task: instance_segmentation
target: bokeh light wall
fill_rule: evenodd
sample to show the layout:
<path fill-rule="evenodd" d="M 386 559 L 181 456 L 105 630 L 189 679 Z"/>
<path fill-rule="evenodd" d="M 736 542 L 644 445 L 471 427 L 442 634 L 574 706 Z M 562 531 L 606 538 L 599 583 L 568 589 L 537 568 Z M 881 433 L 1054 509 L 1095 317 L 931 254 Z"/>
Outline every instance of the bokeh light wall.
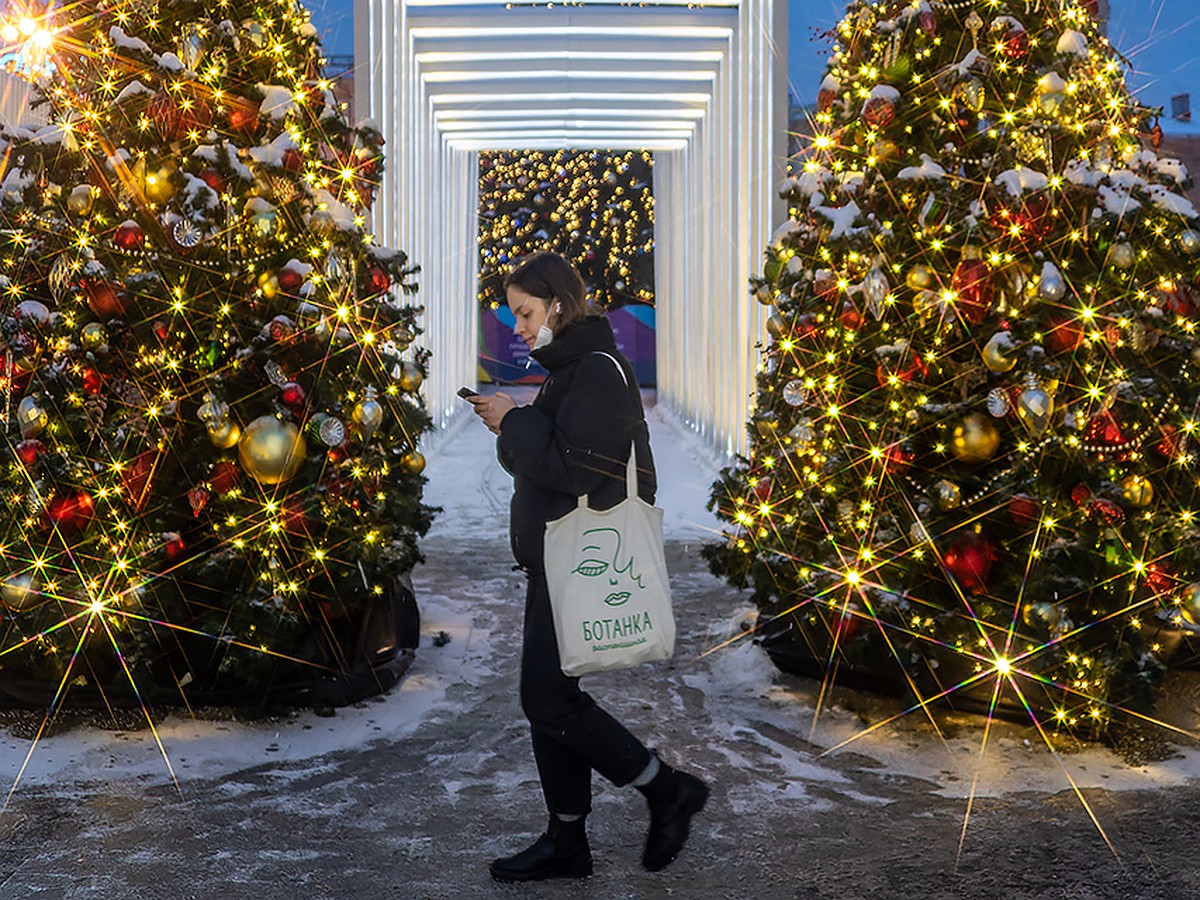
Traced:
<path fill-rule="evenodd" d="M 453 394 L 459 384 L 475 381 L 478 151 L 633 149 L 653 151 L 655 163 L 655 281 L 660 401 L 676 410 L 725 453 L 742 448 L 763 311 L 748 295 L 748 278 L 759 269 L 761 249 L 786 213 L 774 190 L 783 176 L 786 120 L 786 54 L 787 8 L 783 0 L 727 0 L 704 6 L 670 3 L 633 7 L 611 3 L 513 6 L 500 2 L 454 4 L 432 0 L 357 0 L 359 108 L 371 111 L 387 141 L 390 165 L 377 209 L 379 238 L 384 243 L 401 241 L 421 268 L 425 328 L 434 357 L 426 398 L 431 412 L 442 425 L 462 406 Z"/>

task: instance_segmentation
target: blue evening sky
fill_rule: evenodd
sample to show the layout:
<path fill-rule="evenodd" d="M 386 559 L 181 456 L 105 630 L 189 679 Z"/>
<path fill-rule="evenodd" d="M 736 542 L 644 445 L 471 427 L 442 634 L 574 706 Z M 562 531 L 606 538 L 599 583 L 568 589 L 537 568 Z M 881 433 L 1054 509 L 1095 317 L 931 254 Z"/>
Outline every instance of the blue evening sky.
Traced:
<path fill-rule="evenodd" d="M 1110 40 L 1134 65 L 1133 87 L 1147 106 L 1168 105 L 1172 94 L 1190 92 L 1200 119 L 1200 80 L 1194 65 L 1200 53 L 1200 5 L 1194 0 L 1111 0 Z M 789 0 L 790 34 L 787 42 L 789 57 L 789 78 L 794 94 L 805 103 L 814 99 L 824 66 L 825 41 L 815 38 L 814 32 L 831 28 L 845 12 L 844 0 Z M 307 0 L 314 22 L 322 35 L 328 55 L 353 54 L 353 0 Z"/>

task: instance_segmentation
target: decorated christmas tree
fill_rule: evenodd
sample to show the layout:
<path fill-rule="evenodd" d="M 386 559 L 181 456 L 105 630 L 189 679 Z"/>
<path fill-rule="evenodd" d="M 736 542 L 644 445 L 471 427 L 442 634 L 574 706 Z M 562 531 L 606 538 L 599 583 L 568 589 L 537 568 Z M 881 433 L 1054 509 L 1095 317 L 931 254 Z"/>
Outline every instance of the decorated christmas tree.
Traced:
<path fill-rule="evenodd" d="M 394 608 L 432 512 L 421 504 L 423 459 L 416 444 L 429 422 L 419 395 L 427 355 L 415 347 L 419 309 L 405 303 L 414 271 L 401 253 L 374 245 L 367 219 L 382 167 L 381 136 L 369 121 L 352 126 L 323 73 L 319 41 L 305 11 L 293 2 L 101 0 L 30 8 L 0 30 L 12 58 L 31 80 L 47 125 L 5 131 L 0 196 L 0 365 L 6 459 L 0 481 L 9 511 L 0 529 L 1 677 L 5 702 L 120 702 L 131 697 L 164 702 L 317 698 L 311 686 L 371 671 L 396 651 Z"/>
<path fill-rule="evenodd" d="M 754 591 L 764 643 L 781 666 L 928 699 L 1003 705 L 1079 734 L 1103 734 L 1117 711 L 1149 713 L 1165 670 L 1200 617 L 1200 514 L 1194 437 L 1199 396 L 1200 230 L 1183 166 L 1156 153 L 1152 115 L 1125 91 L 1122 62 L 1097 23 L 1095 4 L 1073 0 L 853 2 L 838 27 L 807 150 L 783 188 L 791 216 L 771 241 L 754 293 L 771 306 L 746 456 L 722 473 L 711 502 L 730 526 L 727 543 L 707 549 L 713 570 Z"/>
<path fill-rule="evenodd" d="M 654 302 L 652 155 L 647 151 L 596 151 L 562 150 L 553 152 L 530 151 L 481 154 L 480 300 L 484 305 L 503 301 L 502 281 L 517 257 L 539 250 L 551 250 L 570 260 L 584 278 L 590 297 L 607 310 L 628 304 Z"/>

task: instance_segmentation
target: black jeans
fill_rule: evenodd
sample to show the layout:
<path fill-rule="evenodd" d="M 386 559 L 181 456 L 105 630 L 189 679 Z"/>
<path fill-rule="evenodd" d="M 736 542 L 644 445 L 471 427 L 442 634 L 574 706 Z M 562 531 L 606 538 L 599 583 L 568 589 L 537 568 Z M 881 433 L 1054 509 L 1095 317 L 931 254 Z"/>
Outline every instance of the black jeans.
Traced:
<path fill-rule="evenodd" d="M 545 572 L 531 569 L 528 573 L 520 688 L 521 706 L 531 725 L 533 750 L 547 806 L 551 814 L 582 815 L 591 811 L 591 773 L 593 769 L 618 786 L 627 785 L 643 771 L 651 759 L 650 751 L 622 725 L 597 705 L 591 696 L 579 689 L 579 678 L 567 676 L 561 671 Z"/>

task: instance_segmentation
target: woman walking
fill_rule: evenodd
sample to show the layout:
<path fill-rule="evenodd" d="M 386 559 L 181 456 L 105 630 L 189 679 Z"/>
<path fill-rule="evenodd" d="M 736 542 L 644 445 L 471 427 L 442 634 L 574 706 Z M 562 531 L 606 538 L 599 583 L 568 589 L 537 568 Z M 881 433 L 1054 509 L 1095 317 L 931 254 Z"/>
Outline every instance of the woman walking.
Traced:
<path fill-rule="evenodd" d="M 532 357 L 550 372 L 533 404 L 521 408 L 505 393 L 470 398 L 477 414 L 498 437 L 499 459 L 515 480 L 509 531 L 514 557 L 528 575 L 520 683 L 521 706 L 531 725 L 533 752 L 550 818 L 546 832 L 524 851 L 493 861 L 489 871 L 498 880 L 515 881 L 586 877 L 594 871 L 584 823 L 591 808 L 591 772 L 595 770 L 618 786 L 633 785 L 645 795 L 651 815 L 642 864 L 654 872 L 673 862 L 687 838 L 691 818 L 703 808 L 710 791 L 700 779 L 667 766 L 561 670 L 544 567 L 543 542 L 546 523 L 568 514 L 585 493 L 593 509 L 608 509 L 625 499 L 625 470 L 632 443 L 636 456 L 639 496 L 652 504 L 656 488 L 654 467 L 638 389 L 629 362 L 618 353 L 609 322 L 588 309 L 582 278 L 570 264 L 553 253 L 532 254 L 505 279 L 506 300 L 516 319 L 515 333 L 530 345 Z"/>

